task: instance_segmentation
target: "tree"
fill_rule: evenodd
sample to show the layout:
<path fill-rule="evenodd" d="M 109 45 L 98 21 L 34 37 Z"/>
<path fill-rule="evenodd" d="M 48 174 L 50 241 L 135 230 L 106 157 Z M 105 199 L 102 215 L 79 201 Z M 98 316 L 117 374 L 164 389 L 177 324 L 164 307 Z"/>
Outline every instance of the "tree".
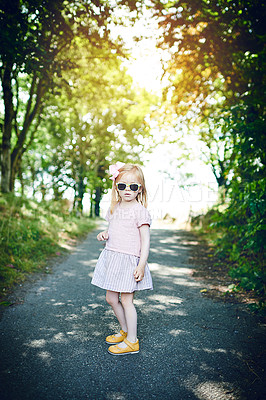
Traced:
<path fill-rule="evenodd" d="M 191 93 L 194 89 L 199 95 L 205 92 L 204 86 L 211 90 L 211 86 L 220 73 L 225 79 L 225 86 L 228 96 L 235 93 L 241 94 L 245 93 L 253 79 L 254 73 L 248 78 L 246 69 L 241 68 L 243 64 L 254 64 L 252 55 L 261 53 L 264 48 L 264 35 L 265 5 L 263 1 L 242 0 L 238 1 L 229 0 L 200 0 L 168 2 L 162 2 L 154 0 L 155 13 L 159 18 L 159 22 L 164 32 L 159 46 L 171 48 L 172 57 L 169 64 L 177 71 L 183 71 L 187 82 L 183 82 L 185 88 L 192 87 Z M 256 80 L 263 76 L 263 69 L 256 69 Z M 252 65 L 250 65 L 250 72 L 252 72 Z"/>
<path fill-rule="evenodd" d="M 2 143 L 2 163 L 1 186 L 3 193 L 14 189 L 14 179 L 19 169 L 23 153 L 27 150 L 28 143 L 35 134 L 39 125 L 39 116 L 43 108 L 47 94 L 56 90 L 56 85 L 62 80 L 62 71 L 75 67 L 75 61 L 64 56 L 74 43 L 74 39 L 78 37 L 86 39 L 91 46 L 100 50 L 104 45 L 108 44 L 109 56 L 121 55 L 121 43 L 111 41 L 109 31 L 112 13 L 116 7 L 124 4 L 134 11 L 142 2 L 117 1 L 117 3 L 98 0 L 31 0 L 15 1 L 2 0 L 0 6 L 0 56 L 1 80 L 3 92 L 4 112 Z M 26 82 L 22 91 L 20 84 L 23 77 Z"/>
<path fill-rule="evenodd" d="M 265 164 L 266 160 L 265 113 L 265 17 L 266 9 L 264 1 L 252 0 L 200 0 L 169 2 L 161 2 L 153 0 L 164 33 L 159 45 L 169 48 L 172 54 L 168 70 L 171 80 L 172 106 L 177 114 L 185 115 L 192 111 L 196 114 L 195 120 L 201 125 L 201 138 L 210 150 L 223 147 L 226 151 L 225 162 L 219 166 L 223 183 L 227 188 L 227 208 L 221 213 L 216 215 L 222 234 L 217 246 L 217 252 L 226 257 L 237 267 L 232 273 L 233 278 L 238 278 L 242 287 L 254 289 L 261 292 L 265 291 L 265 275 L 263 271 L 263 262 L 265 238 L 263 230 L 266 211 L 265 192 Z M 213 160 L 211 152 L 208 159 L 211 164 L 219 162 L 220 155 Z M 221 101 L 213 101 L 218 94 Z"/>
<path fill-rule="evenodd" d="M 171 58 L 166 68 L 169 74 L 170 84 L 168 89 L 171 94 L 171 105 L 177 115 L 186 115 L 188 123 L 191 118 L 191 111 L 196 124 L 203 124 L 201 138 L 210 149 L 210 138 L 215 143 L 217 136 L 225 147 L 228 142 L 228 131 L 233 148 L 228 152 L 230 168 L 234 159 L 235 164 L 234 171 L 239 171 L 240 152 L 242 165 L 246 163 L 252 174 L 258 166 L 258 162 L 265 166 L 265 135 L 261 134 L 265 126 L 263 106 L 265 102 L 265 92 L 264 88 L 265 76 L 265 39 L 264 24 L 266 8 L 264 2 L 245 0 L 239 1 L 209 0 L 193 1 L 161 2 L 154 0 L 155 12 L 163 29 L 163 33 L 159 46 L 169 48 L 171 54 Z M 222 117 L 213 117 L 213 107 L 220 111 L 221 116 L 226 115 L 226 125 Z M 225 124 L 227 132 L 225 136 L 218 133 L 222 125 L 224 130 Z M 213 126 L 212 131 L 206 136 L 207 126 Z"/>
<path fill-rule="evenodd" d="M 125 161 L 140 162 L 140 158 L 144 145 L 140 143 L 143 137 L 149 137 L 149 126 L 148 121 L 152 107 L 158 100 L 143 90 L 138 90 L 133 87 L 132 79 L 122 65 L 122 61 L 117 58 L 100 57 L 108 54 L 108 49 L 98 50 L 87 45 L 84 40 L 77 39 L 78 44 L 68 51 L 67 57 L 75 59 L 78 67 L 62 73 L 63 81 L 58 85 L 55 93 L 49 93 L 46 98 L 45 110 L 40 113 L 39 135 L 35 136 L 27 151 L 33 153 L 33 159 L 29 160 L 28 154 L 27 161 L 35 166 L 36 175 L 35 188 L 39 185 L 39 191 L 42 184 L 41 176 L 46 177 L 46 189 L 53 192 L 55 198 L 59 198 L 68 187 L 73 188 L 75 195 L 74 208 L 82 213 L 82 203 L 85 190 L 90 192 L 92 200 L 92 213 L 97 215 L 100 201 L 105 190 L 111 186 L 107 171 L 111 160 L 116 159 Z M 22 177 L 27 175 L 25 168 Z"/>

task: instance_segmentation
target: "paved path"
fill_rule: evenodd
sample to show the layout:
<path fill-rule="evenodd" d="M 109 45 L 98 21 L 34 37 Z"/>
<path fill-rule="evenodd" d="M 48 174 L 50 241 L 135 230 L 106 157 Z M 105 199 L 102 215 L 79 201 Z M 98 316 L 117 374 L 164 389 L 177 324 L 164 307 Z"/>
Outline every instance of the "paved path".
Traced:
<path fill-rule="evenodd" d="M 192 278 L 189 262 L 189 251 L 195 244 L 191 235 L 183 231 L 175 230 L 153 229 L 152 234 L 152 247 L 149 260 L 154 282 L 154 290 L 136 294 L 135 301 L 139 318 L 139 336 L 141 348 L 140 354 L 116 357 L 107 353 L 107 345 L 104 340 L 106 335 L 118 328 L 110 308 L 105 302 L 105 292 L 91 285 L 90 281 L 101 246 L 97 240 L 95 231 L 61 264 L 56 266 L 53 273 L 34 283 L 28 291 L 23 304 L 10 307 L 6 310 L 0 323 L 1 335 L 1 379 L 0 400 L 83 400 L 88 399 L 103 400 L 169 400 L 230 400 L 242 399 L 263 400 L 260 362 L 263 349 L 263 331 L 257 319 L 235 305 L 216 302 L 202 297 L 200 291 L 205 285 Z"/>

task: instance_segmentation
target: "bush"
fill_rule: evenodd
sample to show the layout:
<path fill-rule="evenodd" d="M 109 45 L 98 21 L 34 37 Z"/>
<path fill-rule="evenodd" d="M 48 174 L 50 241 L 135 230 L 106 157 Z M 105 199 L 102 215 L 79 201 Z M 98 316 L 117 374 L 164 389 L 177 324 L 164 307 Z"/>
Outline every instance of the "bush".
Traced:
<path fill-rule="evenodd" d="M 19 198 L 11 194 L 0 195 L 0 213 L 1 217 L 0 232 L 0 295 L 15 284 L 24 280 L 27 274 L 36 271 L 42 270 L 46 264 L 48 256 L 55 256 L 65 252 L 64 243 L 71 238 L 79 237 L 85 234 L 94 227 L 94 222 L 87 217 L 77 217 L 70 214 L 65 202 L 49 202 L 37 203 L 36 201 L 23 198 Z"/>
<path fill-rule="evenodd" d="M 241 183 L 237 182 L 233 182 L 230 187 L 230 201 L 226 208 L 216 206 L 200 219 L 203 232 L 212 238 L 212 242 L 215 246 L 215 254 L 221 261 L 230 265 L 230 270 L 229 274 L 235 281 L 235 288 L 239 290 L 253 291 L 258 296 L 262 299 L 265 297 L 266 275 L 264 268 L 265 242 L 265 222 L 266 206 L 265 197 L 266 181 L 264 177 L 263 179 L 255 179 Z"/>

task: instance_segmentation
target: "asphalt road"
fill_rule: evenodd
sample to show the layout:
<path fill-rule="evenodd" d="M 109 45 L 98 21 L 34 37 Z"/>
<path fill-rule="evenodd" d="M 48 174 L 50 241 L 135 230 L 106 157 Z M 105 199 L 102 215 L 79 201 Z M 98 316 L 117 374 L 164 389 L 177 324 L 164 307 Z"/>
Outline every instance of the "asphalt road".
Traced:
<path fill-rule="evenodd" d="M 204 298 L 200 292 L 205 285 L 191 276 L 192 267 L 189 263 L 189 251 L 196 243 L 189 233 L 179 230 L 153 229 L 149 261 L 154 283 L 154 290 L 137 293 L 135 302 L 138 313 L 138 335 L 140 342 L 140 352 L 134 355 L 114 356 L 108 354 L 104 337 L 116 330 L 118 326 L 110 308 L 105 301 L 104 291 L 90 284 L 92 273 L 102 245 L 96 239 L 96 231 L 92 232 L 63 263 L 54 267 L 52 274 L 44 276 L 29 287 L 23 303 L 7 308 L 0 323 L 1 339 L 0 357 L 1 363 L 1 377 L 0 400 L 78 400 L 93 399 L 102 400 L 169 400 L 237 400 L 261 400 L 266 398 L 266 393 L 262 389 L 262 356 L 265 333 L 259 319 L 238 305 L 219 302 Z"/>

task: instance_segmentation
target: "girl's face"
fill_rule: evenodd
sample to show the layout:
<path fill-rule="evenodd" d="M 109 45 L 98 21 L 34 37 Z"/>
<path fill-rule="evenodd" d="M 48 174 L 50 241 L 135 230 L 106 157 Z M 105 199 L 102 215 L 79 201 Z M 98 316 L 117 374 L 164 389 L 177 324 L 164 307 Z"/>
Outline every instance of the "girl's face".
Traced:
<path fill-rule="evenodd" d="M 137 178 L 135 174 L 131 173 L 126 173 L 122 176 L 117 178 L 116 183 L 116 187 L 120 196 L 122 200 L 122 202 L 130 202 L 135 201 L 137 196 L 142 190 L 141 185 L 138 178 Z M 120 190 L 123 189 L 123 185 L 121 185 L 121 189 L 119 189 L 118 184 L 125 184 L 126 186 L 124 190 Z M 132 190 L 132 189 L 136 189 L 137 188 L 137 190 Z M 130 187 L 131 184 L 131 188 Z"/>

